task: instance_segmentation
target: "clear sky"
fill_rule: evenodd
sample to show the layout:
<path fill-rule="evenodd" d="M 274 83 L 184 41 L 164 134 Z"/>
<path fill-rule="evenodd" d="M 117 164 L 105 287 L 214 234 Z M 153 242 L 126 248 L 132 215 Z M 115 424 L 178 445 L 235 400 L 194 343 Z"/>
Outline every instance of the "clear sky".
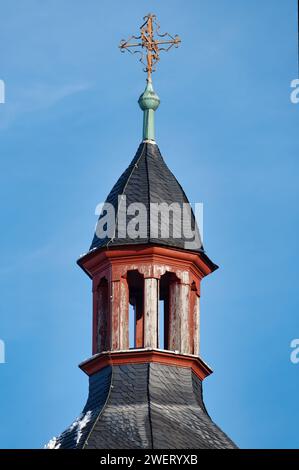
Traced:
<path fill-rule="evenodd" d="M 156 117 L 157 142 L 168 165 L 185 189 L 190 201 L 204 203 L 204 242 L 207 254 L 221 268 L 203 281 L 201 305 L 201 356 L 215 371 L 204 383 L 205 401 L 211 416 L 240 447 L 299 448 L 298 423 L 299 366 L 290 362 L 290 341 L 299 336 L 298 293 L 298 194 L 298 120 L 299 106 L 290 102 L 290 81 L 297 78 L 296 39 L 296 0 L 193 0 L 135 1 L 61 0 L 1 0 L 0 77 L 6 83 L 6 103 L 0 105 L 0 212 L 1 216 L 0 275 L 0 338 L 6 343 L 6 364 L 0 364 L 0 448 L 38 448 L 69 425 L 81 411 L 87 397 L 88 379 L 76 366 L 91 354 L 91 282 L 75 263 L 80 254 L 88 250 L 96 221 L 94 211 L 131 160 L 141 139 L 142 115 L 136 102 L 145 85 L 145 76 L 136 57 L 119 53 L 118 41 L 137 32 L 143 16 L 151 10 L 159 16 L 163 31 L 181 34 L 182 46 L 163 56 L 154 77 L 155 88 L 162 101 Z"/>

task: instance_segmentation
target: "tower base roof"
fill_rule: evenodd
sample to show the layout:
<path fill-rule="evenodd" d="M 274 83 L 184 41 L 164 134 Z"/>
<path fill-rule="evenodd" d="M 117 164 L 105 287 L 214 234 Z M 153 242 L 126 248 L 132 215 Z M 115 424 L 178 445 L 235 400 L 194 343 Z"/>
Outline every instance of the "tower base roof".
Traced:
<path fill-rule="evenodd" d="M 214 424 L 207 412 L 202 397 L 202 380 L 193 372 L 192 367 L 185 367 L 154 362 L 130 363 L 115 365 L 108 365 L 90 376 L 89 396 L 82 413 L 77 420 L 58 437 L 52 441 L 52 448 L 116 449 L 192 449 L 219 448 L 235 448 L 236 446 L 220 428 Z"/>

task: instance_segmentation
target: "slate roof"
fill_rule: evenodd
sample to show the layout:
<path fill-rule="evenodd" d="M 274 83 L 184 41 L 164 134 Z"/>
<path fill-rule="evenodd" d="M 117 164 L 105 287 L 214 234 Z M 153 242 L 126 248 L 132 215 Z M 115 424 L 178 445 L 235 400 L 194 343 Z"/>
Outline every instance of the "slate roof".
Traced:
<path fill-rule="evenodd" d="M 90 249 L 105 247 L 124 245 L 149 244 L 149 243 L 202 252 L 203 248 L 199 232 L 192 209 L 191 212 L 191 229 L 196 231 L 198 242 L 196 247 L 191 248 L 185 244 L 192 239 L 186 230 L 183 234 L 182 222 L 181 218 L 170 218 L 169 231 L 169 237 L 162 238 L 161 229 L 165 228 L 165 218 L 161 223 L 161 218 L 154 222 L 149 216 L 150 203 L 166 203 L 168 204 L 177 203 L 182 210 L 184 202 L 191 207 L 183 189 L 165 163 L 158 147 L 156 144 L 144 142 L 140 144 L 136 154 L 128 167 L 123 173 L 118 180 L 107 197 L 106 202 L 113 204 L 116 214 L 120 214 L 120 207 L 126 203 L 127 208 L 132 203 L 143 203 L 147 210 L 147 219 L 142 218 L 142 222 L 144 222 L 147 229 L 139 238 L 123 237 L 116 229 L 111 237 L 99 238 L 95 233 Z M 135 216 L 133 215 L 126 215 L 126 227 L 130 220 Z M 119 203 L 119 196 L 126 196 L 126 201 Z M 99 221 L 107 213 L 103 211 L 99 218 Z M 181 237 L 177 236 L 177 229 L 180 229 Z M 188 224 L 184 227 L 188 228 Z"/>
<path fill-rule="evenodd" d="M 220 428 L 212 421 L 205 408 L 202 396 L 202 384 L 191 369 L 153 363 L 129 364 L 104 368 L 99 372 L 90 377 L 89 397 L 81 415 L 73 424 L 56 439 L 56 448 L 115 449 L 198 449 L 236 448 L 236 446 Z"/>

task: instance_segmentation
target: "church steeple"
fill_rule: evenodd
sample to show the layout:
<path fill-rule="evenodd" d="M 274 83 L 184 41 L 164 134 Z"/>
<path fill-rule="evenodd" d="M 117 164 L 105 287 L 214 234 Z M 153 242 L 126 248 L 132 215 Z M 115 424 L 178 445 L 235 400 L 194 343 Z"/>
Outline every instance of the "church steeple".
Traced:
<path fill-rule="evenodd" d="M 121 51 L 139 46 L 146 54 L 147 85 L 138 102 L 144 113 L 143 139 L 133 160 L 117 181 L 106 199 L 89 251 L 78 260 L 78 264 L 92 280 L 93 309 L 92 318 L 92 356 L 80 364 L 80 368 L 89 376 L 90 386 L 88 399 L 82 413 L 66 431 L 50 442 L 52 448 L 145 449 L 234 448 L 234 444 L 211 420 L 204 405 L 202 395 L 202 382 L 212 371 L 200 356 L 200 300 L 202 279 L 218 268 L 205 253 L 194 214 L 184 191 L 165 163 L 155 141 L 154 126 L 154 113 L 160 101 L 153 88 L 151 75 L 159 56 L 159 51 L 179 44 L 180 39 L 167 34 L 154 38 L 155 15 L 147 15 L 139 36 L 130 38 L 138 42 L 121 41 Z M 131 335 L 135 340 L 130 344 Z"/>

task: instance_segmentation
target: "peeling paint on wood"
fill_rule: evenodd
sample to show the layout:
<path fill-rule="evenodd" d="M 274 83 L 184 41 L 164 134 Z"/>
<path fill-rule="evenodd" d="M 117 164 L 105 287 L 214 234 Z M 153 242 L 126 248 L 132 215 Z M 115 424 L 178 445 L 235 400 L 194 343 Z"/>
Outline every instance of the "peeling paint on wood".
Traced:
<path fill-rule="evenodd" d="M 120 330 L 119 334 L 120 340 L 120 346 L 119 344 L 120 349 L 129 349 L 129 304 L 128 287 L 126 279 L 121 279 L 120 284 Z"/>
<path fill-rule="evenodd" d="M 180 284 L 177 282 L 171 282 L 169 289 L 169 349 L 175 351 L 180 349 L 180 303 L 181 305 L 180 298 Z"/>
<path fill-rule="evenodd" d="M 111 298 L 111 346 L 112 350 L 119 350 L 120 348 L 119 328 L 120 322 L 120 281 L 112 281 Z"/>
<path fill-rule="evenodd" d="M 144 346 L 145 348 L 149 347 L 156 348 L 158 347 L 158 310 L 158 280 L 154 278 L 146 278 L 144 281 Z"/>
<path fill-rule="evenodd" d="M 195 355 L 199 355 L 200 338 L 199 334 L 200 330 L 200 319 L 199 300 L 199 296 L 194 293 L 195 297 L 194 308 L 193 314 L 194 314 L 193 338 L 194 345 L 193 346 Z"/>
<path fill-rule="evenodd" d="M 134 298 L 140 299 L 135 306 L 136 313 L 135 336 L 135 347 L 139 348 L 143 347 L 154 348 L 158 347 L 159 325 L 158 314 L 159 296 L 161 277 L 168 273 L 172 274 L 169 278 L 169 287 L 163 287 L 164 312 L 165 348 L 187 354 L 199 354 L 199 296 L 200 282 L 202 277 L 192 257 L 184 262 L 182 257 L 186 255 L 178 252 L 176 257 L 173 251 L 158 249 L 157 253 L 151 253 L 148 248 L 143 251 L 147 254 L 138 256 L 134 251 L 130 257 L 129 252 L 125 251 L 126 257 L 119 250 L 116 256 L 111 252 L 102 255 L 102 266 L 94 266 L 93 289 L 94 300 L 93 305 L 93 353 L 109 350 L 129 349 L 129 327 L 134 327 L 129 322 L 129 297 L 128 272 L 138 271 L 143 279 L 143 283 L 135 288 Z M 108 281 L 107 307 L 104 305 L 103 292 L 97 290 L 104 276 Z M 168 289 L 169 294 L 165 295 L 165 288 Z"/>
<path fill-rule="evenodd" d="M 188 284 L 179 284 L 180 290 L 180 314 L 179 312 L 180 318 L 180 329 L 181 327 L 180 336 L 180 352 L 183 353 L 190 354 L 191 352 L 189 336 L 190 335 L 189 326 L 189 292 L 190 288 Z"/>

